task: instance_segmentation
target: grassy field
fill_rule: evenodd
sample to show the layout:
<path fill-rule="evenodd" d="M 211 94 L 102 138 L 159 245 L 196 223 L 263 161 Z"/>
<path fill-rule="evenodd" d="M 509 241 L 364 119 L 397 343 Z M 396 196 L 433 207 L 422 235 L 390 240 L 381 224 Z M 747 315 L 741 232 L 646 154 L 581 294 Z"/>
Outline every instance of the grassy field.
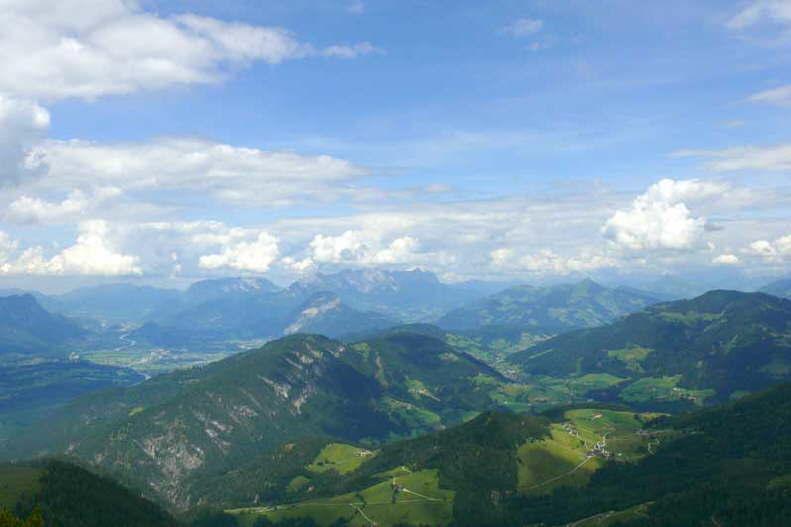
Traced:
<path fill-rule="evenodd" d="M 114 366 L 128 367 L 145 375 L 152 376 L 183 368 L 203 365 L 223 359 L 232 353 L 233 348 L 230 344 L 226 349 L 199 351 L 174 350 L 163 348 L 137 346 L 129 348 L 92 350 L 80 353 L 81 358 L 100 364 Z"/>
<path fill-rule="evenodd" d="M 608 356 L 613 357 L 624 363 L 628 369 L 637 373 L 642 373 L 643 371 L 642 363 L 653 350 L 639 346 L 632 346 L 621 349 L 608 351 Z"/>
<path fill-rule="evenodd" d="M 561 486 L 580 486 L 586 484 L 594 472 L 611 460 L 626 462 L 638 460 L 648 452 L 649 441 L 656 443 L 658 436 L 641 433 L 645 423 L 659 414 L 595 408 L 576 408 L 566 410 L 549 425 L 549 437 L 536 435 L 518 448 L 516 454 L 516 490 L 526 495 L 541 495 Z M 277 521 L 299 518 L 311 518 L 319 525 L 325 527 L 340 519 L 351 521 L 351 525 L 368 526 L 375 524 L 385 527 L 400 523 L 432 525 L 447 525 L 452 519 L 455 491 L 439 487 L 440 471 L 417 466 L 396 466 L 369 477 L 366 488 L 341 495 L 304 500 L 304 496 L 310 496 L 312 477 L 307 473 L 293 480 L 289 488 L 294 492 L 301 492 L 303 501 L 227 511 L 239 518 L 241 527 L 250 527 L 262 516 Z M 333 443 L 324 447 L 306 469 L 317 475 L 329 471 L 350 474 L 361 466 L 364 472 L 366 460 L 387 460 L 387 452 L 377 454 L 349 444 Z M 590 520 L 603 522 L 617 515 L 613 512 Z M 453 474 L 456 461 L 452 457 L 446 470 Z M 598 379 L 589 382 L 620 382 L 610 378 Z M 465 451 L 467 455 L 475 455 L 473 451 Z M 478 381 L 486 384 L 486 378 Z"/>
<path fill-rule="evenodd" d="M 626 387 L 621 393 L 621 398 L 630 403 L 642 403 L 650 401 L 676 401 L 687 400 L 691 401 L 698 406 L 702 406 L 707 398 L 715 394 L 714 390 L 693 390 L 687 389 L 677 386 L 681 379 L 681 374 L 676 376 L 656 377 L 646 377 L 635 382 Z"/>
<path fill-rule="evenodd" d="M 593 473 L 608 459 L 619 461 L 633 461 L 645 455 L 648 438 L 637 434 L 646 420 L 653 418 L 656 414 L 637 414 L 630 412 L 599 409 L 576 409 L 564 412 L 564 422 L 553 423 L 550 427 L 550 437 L 539 441 L 531 441 L 521 446 L 518 451 L 518 489 L 525 494 L 545 494 L 560 486 L 569 485 L 577 486 L 585 484 Z M 598 442 L 603 445 L 597 452 L 595 447 Z"/>
<path fill-rule="evenodd" d="M 358 468 L 365 460 L 369 459 L 374 453 L 365 449 L 346 444 L 336 443 L 332 443 L 323 448 L 312 464 L 307 467 L 310 471 L 319 473 L 334 470 L 341 474 L 346 474 Z"/>
<path fill-rule="evenodd" d="M 540 410 L 558 405 L 575 403 L 587 400 L 587 394 L 592 390 L 599 390 L 625 383 L 628 379 L 606 374 L 587 374 L 576 377 L 561 378 L 538 376 L 530 379 L 530 382 L 522 384 L 508 384 L 497 386 L 491 378 L 480 374 L 474 381 L 479 384 L 491 383 L 493 387 L 492 398 L 499 403 L 513 411 L 520 412 L 532 410 Z"/>
<path fill-rule="evenodd" d="M 454 492 L 439 488 L 439 473 L 435 470 L 424 470 L 412 473 L 405 469 L 399 468 L 382 474 L 383 481 L 360 491 L 324 499 L 310 500 L 294 504 L 271 507 L 237 509 L 226 511 L 237 516 L 241 527 L 252 527 L 258 517 L 266 516 L 275 522 L 290 518 L 312 517 L 321 527 L 327 526 L 341 518 L 350 520 L 352 526 L 369 526 L 374 522 L 381 527 L 385 527 L 399 523 L 439 525 L 451 522 Z M 393 483 L 399 484 L 403 490 L 394 494 Z"/>
<path fill-rule="evenodd" d="M 35 468 L 17 465 L 4 464 L 0 464 L 0 507 L 4 507 L 11 508 L 16 504 L 21 495 L 33 493 L 37 491 L 39 487 L 39 479 L 42 473 L 42 469 Z"/>

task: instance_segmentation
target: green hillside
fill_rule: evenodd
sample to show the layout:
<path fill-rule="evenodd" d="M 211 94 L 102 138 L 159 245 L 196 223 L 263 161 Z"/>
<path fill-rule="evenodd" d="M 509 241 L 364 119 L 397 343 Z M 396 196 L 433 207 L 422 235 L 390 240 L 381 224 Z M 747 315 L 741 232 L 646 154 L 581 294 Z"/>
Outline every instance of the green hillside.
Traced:
<path fill-rule="evenodd" d="M 331 471 L 315 471 L 313 465 L 306 466 L 290 501 L 227 509 L 243 526 L 270 525 L 373 525 L 539 526 L 615 526 L 745 525 L 780 527 L 791 519 L 791 385 L 783 385 L 727 405 L 673 418 L 606 408 L 584 407 L 554 410 L 542 418 L 488 412 L 462 425 L 416 439 L 393 443 L 367 455 L 357 469 L 341 474 Z"/>
<path fill-rule="evenodd" d="M 204 367 L 162 375 L 134 387 L 88 396 L 64 409 L 58 419 L 32 428 L 29 433 L 13 442 L 9 450 L 17 458 L 42 452 L 66 452 L 118 475 L 126 483 L 153 490 L 153 494 L 178 508 L 190 508 L 199 498 L 190 485 L 244 466 L 252 459 L 278 450 L 282 444 L 316 438 L 373 443 L 437 429 L 497 404 L 491 394 L 499 388 L 498 374 L 486 365 L 436 339 L 419 335 L 398 335 L 349 346 L 320 336 L 295 335 L 268 344 L 259 350 L 243 353 Z M 476 379 L 484 375 L 495 383 L 482 385 Z"/>
<path fill-rule="evenodd" d="M 517 328 L 537 334 L 554 334 L 574 329 L 598 326 L 657 302 L 657 299 L 645 293 L 626 288 L 607 288 L 589 280 L 573 284 L 563 284 L 549 287 L 519 286 L 511 288 L 450 312 L 438 320 L 437 325 L 450 330 L 464 330 L 479 329 L 491 326 L 505 328 Z"/>
<path fill-rule="evenodd" d="M 582 395 L 607 400 L 618 400 L 632 404 L 659 404 L 671 408 L 726 400 L 791 378 L 791 301 L 759 293 L 713 291 L 694 299 L 660 304 L 603 327 L 573 332 L 544 341 L 511 356 L 508 360 L 523 371 L 532 382 L 545 382 L 549 379 L 563 379 L 568 383 L 589 375 L 608 375 L 611 385 L 594 388 Z"/>
<path fill-rule="evenodd" d="M 728 405 L 658 422 L 644 433 L 656 436 L 664 428 L 666 440 L 653 447 L 654 453 L 635 463 L 611 464 L 596 472 L 585 487 L 559 489 L 550 495 L 519 497 L 508 504 L 510 518 L 506 525 L 602 525 L 645 526 L 715 525 L 785 526 L 791 522 L 791 384 L 786 384 Z"/>
<path fill-rule="evenodd" d="M 241 526 L 252 526 L 263 517 L 274 523 L 309 518 L 322 527 L 345 521 L 353 525 L 447 525 L 451 523 L 469 525 L 498 524 L 507 518 L 502 503 L 515 495 L 546 495 L 556 487 L 585 485 L 593 473 L 611 459 L 617 462 L 634 461 L 646 454 L 650 439 L 637 433 L 651 416 L 606 409 L 580 408 L 557 412 L 551 418 L 524 416 L 508 413 L 485 413 L 462 425 L 415 439 L 391 443 L 375 451 L 356 451 L 352 446 L 324 448 L 315 460 L 336 457 L 341 467 L 351 457 L 356 466 L 353 470 L 338 470 L 310 464 L 296 477 L 288 500 L 251 507 L 231 508 L 227 511 L 239 518 Z M 608 444 L 595 451 L 604 436 Z"/>

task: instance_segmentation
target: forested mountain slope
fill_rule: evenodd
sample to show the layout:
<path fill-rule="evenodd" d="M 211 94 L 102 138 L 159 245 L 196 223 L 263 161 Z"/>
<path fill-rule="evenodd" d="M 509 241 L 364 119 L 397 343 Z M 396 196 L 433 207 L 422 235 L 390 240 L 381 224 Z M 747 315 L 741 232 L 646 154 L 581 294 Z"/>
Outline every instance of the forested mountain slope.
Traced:
<path fill-rule="evenodd" d="M 82 398 L 63 410 L 58 420 L 41 424 L 13 445 L 16 458 L 43 452 L 66 452 L 119 475 L 124 481 L 150 490 L 176 507 L 189 507 L 198 498 L 190 493 L 190 484 L 204 475 L 230 470 L 288 441 L 317 437 L 337 438 L 349 441 L 376 441 L 435 429 L 461 420 L 466 415 L 496 404 L 491 397 L 493 385 L 476 383 L 476 377 L 501 378 L 491 368 L 438 340 L 420 335 L 399 335 L 350 346 L 318 336 L 296 335 L 272 342 L 260 349 L 236 355 L 205 367 L 162 375 L 133 387 Z"/>
<path fill-rule="evenodd" d="M 530 376 L 548 376 L 560 378 L 602 374 L 613 380 L 609 395 L 633 403 L 650 398 L 672 400 L 710 397 L 712 401 L 723 401 L 744 391 L 755 391 L 791 378 L 791 301 L 760 293 L 746 293 L 731 291 L 712 291 L 694 299 L 659 304 L 605 326 L 563 334 L 538 344 L 511 356 L 508 360 Z"/>

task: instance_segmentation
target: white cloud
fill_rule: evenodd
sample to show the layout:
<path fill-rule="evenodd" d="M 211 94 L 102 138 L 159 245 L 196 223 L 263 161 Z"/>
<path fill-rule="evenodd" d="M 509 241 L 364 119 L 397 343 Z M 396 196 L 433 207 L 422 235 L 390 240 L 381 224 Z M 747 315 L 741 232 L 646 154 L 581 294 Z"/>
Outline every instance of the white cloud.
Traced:
<path fill-rule="evenodd" d="M 13 261 L 6 263 L 2 271 L 7 274 L 56 275 L 92 275 L 113 276 L 136 275 L 142 274 L 142 270 L 139 266 L 137 257 L 120 253 L 114 249 L 113 244 L 108 240 L 109 226 L 105 221 L 94 220 L 80 223 L 79 234 L 74 245 L 67 247 L 51 258 L 45 258 L 43 247 L 37 246 L 26 249 Z"/>
<path fill-rule="evenodd" d="M 327 236 L 320 234 L 316 235 L 311 242 L 310 246 L 312 253 L 312 257 L 315 261 L 336 263 L 343 262 L 354 262 L 362 260 L 369 251 L 369 247 L 365 243 L 364 235 L 359 231 L 355 231 L 349 230 L 338 236 Z"/>
<path fill-rule="evenodd" d="M 542 30 L 543 26 L 543 21 L 538 19 L 528 18 L 519 18 L 504 28 L 505 32 L 515 37 L 523 37 L 535 34 Z"/>
<path fill-rule="evenodd" d="M 740 147 L 716 150 L 683 150 L 673 153 L 678 157 L 694 157 L 710 159 L 706 166 L 711 170 L 721 172 L 745 170 L 780 171 L 791 171 L 791 144 L 781 144 L 767 147 Z"/>
<path fill-rule="evenodd" d="M 515 257 L 515 251 L 511 248 L 499 248 L 490 252 L 490 259 L 492 263 L 496 267 L 506 267 L 513 261 Z"/>
<path fill-rule="evenodd" d="M 607 221 L 602 229 L 603 235 L 619 246 L 632 250 L 668 249 L 672 250 L 689 249 L 696 245 L 704 231 L 706 223 L 704 218 L 694 217 L 685 202 L 693 202 L 721 194 L 727 187 L 720 183 L 695 180 L 678 180 L 664 179 L 650 187 L 645 193 L 637 197 L 628 210 L 618 210 Z"/>
<path fill-rule="evenodd" d="M 47 141 L 35 149 L 35 158 L 40 166 L 48 169 L 47 175 L 40 182 L 48 188 L 77 188 L 89 185 L 116 187 L 122 190 L 159 189 L 178 189 L 210 194 L 218 200 L 237 203 L 278 205 L 300 198 L 328 199 L 342 191 L 341 184 L 367 175 L 367 171 L 347 161 L 324 155 L 304 156 L 288 152 L 273 152 L 250 148 L 244 148 L 194 139 L 161 139 L 147 143 L 101 144 L 84 141 Z"/>
<path fill-rule="evenodd" d="M 324 48 L 321 52 L 322 56 L 344 59 L 353 59 L 364 55 L 384 53 L 383 51 L 368 42 L 362 42 L 351 45 L 334 45 Z"/>
<path fill-rule="evenodd" d="M 765 240 L 758 240 L 749 244 L 742 252 L 746 254 L 760 257 L 769 262 L 779 262 L 791 256 L 791 235 L 786 235 L 778 238 L 773 241 Z"/>
<path fill-rule="evenodd" d="M 512 248 L 499 248 L 490 253 L 491 264 L 497 269 L 510 270 L 521 270 L 540 275 L 565 275 L 577 272 L 587 272 L 605 268 L 619 267 L 618 261 L 610 256 L 599 254 L 594 254 L 589 251 L 583 251 L 579 256 L 563 256 L 550 249 L 543 249 L 535 253 L 520 255 Z"/>
<path fill-rule="evenodd" d="M 10 264 L 8 263 L 17 247 L 17 242 L 10 238 L 7 233 L 0 231 L 0 273 L 7 273 L 10 269 Z"/>
<path fill-rule="evenodd" d="M 301 259 L 297 259 L 289 256 L 282 259 L 280 263 L 287 269 L 292 272 L 300 275 L 305 274 L 311 271 L 315 268 L 315 262 L 309 257 Z"/>
<path fill-rule="evenodd" d="M 30 99 L 49 100 L 75 97 L 88 98 L 187 84 L 216 82 L 223 78 L 228 68 L 258 61 L 275 64 L 288 60 L 325 54 L 323 50 L 298 40 L 293 34 L 281 28 L 256 26 L 189 14 L 167 17 L 144 11 L 132 0 L 3 0 L 0 21 L 0 61 L 3 65 L 3 74 L 0 78 L 0 92 Z M 357 48 L 357 54 L 371 52 L 366 48 Z"/>
<path fill-rule="evenodd" d="M 241 241 L 225 246 L 220 253 L 201 256 L 199 262 L 199 266 L 204 269 L 230 269 L 242 271 L 261 273 L 268 271 L 271 265 L 279 257 L 278 239 L 266 232 L 260 232 L 254 241 Z"/>
<path fill-rule="evenodd" d="M 311 260 L 318 263 L 353 264 L 402 264 L 415 261 L 420 245 L 416 238 L 409 236 L 399 236 L 388 243 L 384 242 L 382 234 L 371 231 L 348 230 L 337 236 L 327 236 L 320 234 L 316 235 L 310 243 Z"/>
<path fill-rule="evenodd" d="M 732 29 L 741 30 L 760 24 L 769 23 L 784 25 L 791 24 L 791 1 L 787 0 L 753 0 L 743 7 L 740 11 L 727 21 L 727 26 Z"/>
<path fill-rule="evenodd" d="M 738 256 L 731 254 L 722 254 L 715 257 L 712 261 L 712 263 L 720 265 L 736 265 L 740 263 Z"/>
<path fill-rule="evenodd" d="M 409 262 L 419 250 L 419 244 L 418 240 L 410 236 L 404 236 L 394 240 L 385 248 L 377 252 L 373 255 L 372 262 L 378 264 L 396 264 Z"/>
<path fill-rule="evenodd" d="M 791 85 L 786 85 L 759 92 L 754 94 L 749 97 L 749 100 L 755 102 L 766 103 L 778 106 L 791 106 Z"/>
<path fill-rule="evenodd" d="M 59 202 L 52 202 L 25 195 L 19 197 L 9 204 L 4 216 L 5 220 L 15 223 L 26 224 L 42 224 L 72 221 L 87 213 L 88 211 L 107 200 L 119 195 L 121 191 L 115 187 L 103 187 L 95 190 L 90 196 L 79 190 L 74 190 L 63 200 Z"/>
<path fill-rule="evenodd" d="M 49 127 L 50 121 L 49 113 L 42 107 L 32 102 L 5 97 L 0 92 L 0 187 L 9 184 L 15 184 L 36 173 L 28 156 L 31 148 L 44 137 Z"/>

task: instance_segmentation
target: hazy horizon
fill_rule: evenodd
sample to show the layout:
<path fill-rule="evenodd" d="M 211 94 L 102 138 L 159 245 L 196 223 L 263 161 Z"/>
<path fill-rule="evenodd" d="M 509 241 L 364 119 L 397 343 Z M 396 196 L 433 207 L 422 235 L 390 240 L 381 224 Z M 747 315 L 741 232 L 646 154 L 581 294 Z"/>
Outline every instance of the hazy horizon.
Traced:
<path fill-rule="evenodd" d="M 282 284 L 314 272 L 350 268 L 429 269 L 445 280 L 496 279 L 534 283 L 590 276 L 613 281 L 671 274 L 720 283 L 755 284 L 788 274 L 791 255 L 791 188 L 787 176 L 791 160 L 791 87 L 788 75 L 791 19 L 783 1 L 640 2 L 460 2 L 452 7 L 422 2 L 364 1 L 211 4 L 174 0 L 70 0 L 51 10 L 43 0 L 4 4 L 0 50 L 7 72 L 0 84 L 0 285 L 62 290 L 83 284 L 133 280 L 162 285 L 224 275 L 261 275 Z"/>

